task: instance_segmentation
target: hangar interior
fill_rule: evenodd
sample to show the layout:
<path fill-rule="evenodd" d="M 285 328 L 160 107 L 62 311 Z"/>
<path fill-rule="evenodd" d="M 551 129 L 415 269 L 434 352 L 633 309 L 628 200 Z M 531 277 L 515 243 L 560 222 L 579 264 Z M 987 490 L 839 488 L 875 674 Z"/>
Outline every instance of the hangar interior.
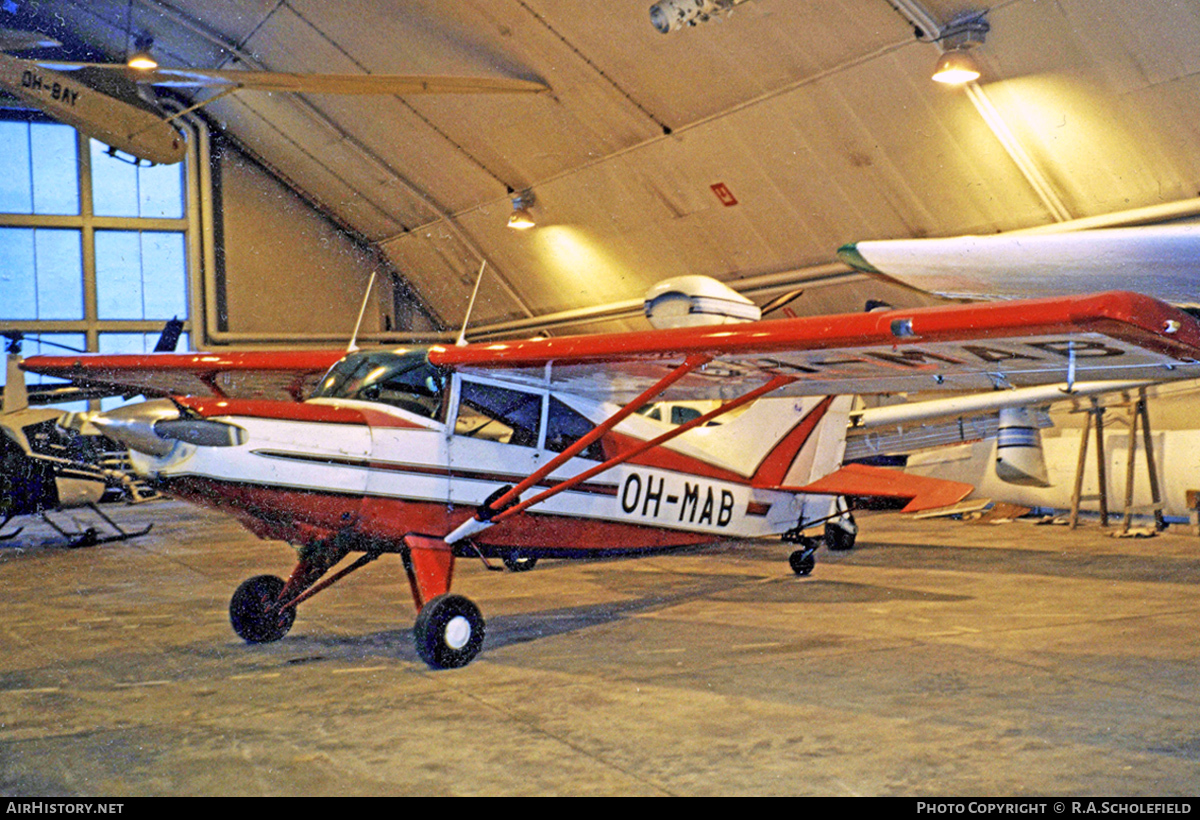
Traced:
<path fill-rule="evenodd" d="M 161 88 L 156 93 L 187 137 L 180 165 L 141 165 L 12 96 L 0 102 L 0 331 L 26 333 L 25 355 L 54 352 L 51 343 L 107 354 L 150 351 L 166 319 L 182 318 L 189 350 L 345 347 L 366 297 L 360 342 L 453 341 L 465 323 L 471 341 L 646 329 L 642 297 L 655 282 L 682 275 L 710 275 L 759 304 L 802 288 L 789 315 L 860 313 L 871 299 L 901 308 L 950 303 L 951 299 L 850 267 L 836 252 L 850 242 L 1192 224 L 1199 216 L 1200 7 L 1183 0 L 1003 0 L 986 7 L 954 0 L 663 0 L 684 25 L 656 27 L 648 0 L 349 0 L 337 4 L 305 0 L 3 0 L 0 29 L 40 32 L 61 45 L 10 51 L 26 59 L 118 63 L 147 46 L 161 67 L 301 73 L 456 75 L 541 82 L 540 93 L 359 95 Z M 1137 549 L 1050 538 L 1055 553 L 1092 558 L 1076 593 L 1096 596 L 1106 578 L 1131 580 L 1132 611 L 1078 610 L 1047 581 L 1037 604 L 967 622 L 929 613 L 952 580 L 999 608 L 1023 572 L 1044 579 L 1070 574 L 1049 558 L 981 538 L 922 557 L 909 530 L 838 563 L 814 610 L 767 612 L 775 637 L 759 639 L 730 612 L 734 604 L 780 604 L 787 595 L 749 555 L 711 574 L 692 553 L 685 568 L 553 569 L 586 589 L 586 604 L 572 604 L 550 576 L 532 591 L 487 592 L 502 615 L 497 661 L 449 685 L 386 647 L 404 623 L 343 620 L 360 594 L 379 594 L 402 609 L 404 589 L 350 588 L 317 613 L 328 634 L 222 663 L 242 648 L 216 630 L 121 645 L 119 631 L 98 635 L 93 657 L 38 647 L 37 624 L 58 630 L 147 627 L 110 556 L 98 604 L 55 599 L 53 616 L 35 615 L 36 583 L 20 582 L 22 613 L 9 628 L 13 650 L 0 707 L 0 794 L 801 793 L 846 794 L 1113 792 L 1186 794 L 1197 783 L 1197 738 L 1183 727 L 1200 709 L 1184 672 L 1196 658 L 1184 634 L 1198 604 L 1187 523 L 1200 483 L 1192 385 L 1150 394 L 1158 475 L 1174 538 L 1145 570 Z M 289 730 L 272 735 L 267 680 L 332 667 L 405 699 L 396 668 L 432 707 L 405 706 L 405 719 L 442 725 L 467 749 L 474 708 L 504 715 L 479 726 L 570 762 L 561 780 L 525 758 L 517 784 L 497 774 L 503 752 L 491 748 L 487 776 L 457 752 L 443 766 L 471 783 L 447 782 L 433 763 L 409 773 L 363 774 L 394 738 L 374 737 L 349 760 L 336 751 L 340 730 L 372 730 L 352 708 L 316 719 L 288 700 Z M 624 764 L 585 710 L 553 705 L 584 697 L 633 736 L 642 685 L 660 701 L 686 689 L 681 712 L 662 719 L 680 748 Z M 156 570 L 186 564 L 188 579 L 163 581 L 162 611 L 219 622 L 218 569 L 186 548 L 158 542 L 147 550 Z M 991 436 L 925 458 L 913 471 L 966 481 L 1019 504 L 1062 508 L 1062 499 L 994 483 Z M 800 710 L 814 721 L 845 721 L 849 736 L 797 728 L 785 740 L 711 714 L 731 707 L 778 723 L 805 673 L 804 660 L 827 676 Z M 1053 481 L 1069 493 L 1088 403 L 1059 406 L 1044 434 Z M 655 629 L 663 652 L 680 641 L 669 628 L 701 635 L 713 665 L 643 655 L 627 670 L 617 658 L 642 640 L 624 617 Z M 204 727 L 203 736 L 180 735 L 127 685 L 171 679 L 180 671 L 196 685 L 163 701 Z M 253 548 L 199 512 L 158 530 L 210 533 L 240 567 L 252 566 Z M 1140 450 L 1131 423 L 1109 433 L 1114 510 Z M 798 785 L 768 760 L 807 761 L 825 751 L 851 771 Z M 964 87 L 930 80 L 938 59 L 963 44 L 982 74 Z M 128 780 L 96 750 L 69 751 L 89 729 L 134 763 Z M 472 686 L 524 699 L 536 685 L 544 718 L 491 698 L 472 704 Z M 897 759 L 870 750 L 872 718 L 888 714 Z M 253 680 L 250 736 L 236 727 L 237 679 Z M 569 659 L 598 627 L 605 657 L 595 668 Z M 315 673 L 296 682 L 318 699 L 354 697 Z M 1044 616 L 1050 630 L 1026 641 L 999 622 Z M 547 630 L 524 598 L 533 594 L 558 604 Z M 1121 648 L 1106 656 L 1078 635 L 1099 640 L 1115 622 Z M 400 749 L 437 748 L 437 732 L 414 729 Z M 86 586 L 88 571 L 56 565 L 86 552 L 52 553 L 53 567 Z M 919 687 L 934 692 L 949 716 L 915 706 Z M 832 631 L 825 642 L 788 624 L 793 615 Z M 920 580 L 898 574 L 887 548 L 914 561 Z M 1015 761 L 989 774 L 985 759 L 1000 750 Z M 72 674 L 89 695 L 63 706 Z M 1151 503 L 1140 471 L 1129 505 Z M 1090 698 L 1077 712 L 1067 707 L 1074 684 Z M 1131 706 L 1140 682 L 1152 689 L 1143 711 Z M 979 670 L 982 661 L 1010 677 L 1003 687 Z M 221 657 L 194 657 L 218 633 Z M 1004 586 L 981 591 L 994 561 Z M 511 229 L 519 209 L 532 215 L 533 229 Z M 15 575 L 25 566 L 11 551 L 1 566 Z M 1129 268 L 1127 290 L 1152 288 Z M 165 773 L 185 757 L 196 775 Z M 1099 491 L 1090 472 L 1080 492 L 1093 500 Z M 1046 705 L 1069 712 L 1059 725 L 1041 710 Z M 271 747 L 286 749 L 286 763 L 271 768 Z M 229 737 L 248 769 L 229 763 Z M 928 670 L 915 684 L 904 672 L 921 663 Z M 1106 398 L 1113 419 L 1129 399 Z M 856 606 L 875 613 L 846 627 Z M 938 628 L 905 632 L 926 617 Z M 1103 771 L 1109 754 L 1126 774 Z M 178 592 L 194 584 L 202 603 Z"/>
<path fill-rule="evenodd" d="M 296 72 L 417 73 L 519 78 L 546 83 L 545 93 L 359 97 L 240 92 L 217 99 L 187 117 L 207 134 L 209 164 L 189 158 L 188 184 L 205 187 L 201 207 L 222 241 L 191 258 L 189 318 L 206 344 L 289 342 L 349 331 L 370 271 L 386 274 L 397 297 L 376 296 L 372 333 L 455 330 L 461 325 L 482 262 L 488 262 L 471 322 L 481 337 L 499 333 L 640 329 L 640 298 L 652 283 L 679 274 L 710 274 L 758 300 L 802 284 L 806 294 L 792 309 L 812 314 L 859 310 L 868 297 L 899 303 L 923 298 L 850 272 L 834 253 L 854 240 L 987 234 L 1104 217 L 1112 225 L 1147 221 L 1144 209 L 1172 205 L 1157 219 L 1189 219 L 1197 207 L 1194 37 L 1199 24 L 1189 3 L 1004 2 L 988 8 L 986 38 L 972 51 L 985 74 L 967 89 L 930 82 L 942 45 L 934 35 L 971 6 L 959 3 L 815 2 L 795 6 L 764 0 L 747 0 L 694 26 L 661 34 L 641 4 L 552 3 L 182 3 L 36 1 L 7 4 L 5 26 L 45 33 L 65 46 L 31 53 L 47 59 L 122 61 L 139 38 L 150 38 L 159 65 Z M 530 202 L 539 229 L 519 232 L 506 227 L 516 198 Z M 166 90 L 185 107 L 213 95 Z"/>

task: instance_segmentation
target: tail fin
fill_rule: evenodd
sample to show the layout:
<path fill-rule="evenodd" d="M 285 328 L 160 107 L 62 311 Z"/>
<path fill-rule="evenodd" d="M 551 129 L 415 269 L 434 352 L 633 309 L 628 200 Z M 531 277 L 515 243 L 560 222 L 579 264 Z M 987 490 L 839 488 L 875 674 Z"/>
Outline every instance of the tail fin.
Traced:
<path fill-rule="evenodd" d="M 844 451 L 851 397 L 826 396 L 820 399 L 791 429 L 762 460 L 751 477 L 751 483 L 758 487 L 779 487 L 806 484 L 837 470 L 841 464 Z"/>
<path fill-rule="evenodd" d="M 745 412 L 718 426 L 696 428 L 681 436 L 671 448 L 723 467 L 748 478 L 752 485 L 763 488 L 808 483 L 836 470 L 841 465 L 852 397 L 811 396 L 797 397 L 762 398 L 752 404 Z"/>
<path fill-rule="evenodd" d="M 182 333 L 184 323 L 177 316 L 167 321 L 160 335 L 153 352 L 157 353 L 164 352 L 174 352 Z"/>
<path fill-rule="evenodd" d="M 18 353 L 7 354 L 6 381 L 4 386 L 2 412 L 7 413 L 14 413 L 28 408 L 28 396 L 24 372 L 19 367 L 23 357 Z"/>

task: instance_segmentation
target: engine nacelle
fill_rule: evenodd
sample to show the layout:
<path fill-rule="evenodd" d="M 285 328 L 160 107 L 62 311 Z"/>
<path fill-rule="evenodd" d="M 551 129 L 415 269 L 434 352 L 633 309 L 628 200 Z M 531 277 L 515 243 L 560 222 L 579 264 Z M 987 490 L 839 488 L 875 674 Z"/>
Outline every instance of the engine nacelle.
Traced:
<path fill-rule="evenodd" d="M 713 278 L 700 275 L 688 275 L 664 280 L 651 287 L 645 296 L 644 309 L 646 317 L 656 329 L 712 325 L 758 321 L 761 317 L 761 309 L 750 300 Z"/>
<path fill-rule="evenodd" d="M 1030 411 L 1025 407 L 1000 408 L 995 461 L 996 476 L 1005 482 L 1023 486 L 1050 487 L 1039 432 L 1035 425 Z"/>

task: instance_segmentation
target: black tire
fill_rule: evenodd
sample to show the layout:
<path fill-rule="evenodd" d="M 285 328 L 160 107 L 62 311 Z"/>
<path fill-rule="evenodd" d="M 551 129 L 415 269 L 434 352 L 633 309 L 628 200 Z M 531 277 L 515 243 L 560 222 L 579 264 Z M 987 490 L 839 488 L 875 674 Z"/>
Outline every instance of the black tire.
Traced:
<path fill-rule="evenodd" d="M 810 575 L 815 567 L 815 558 L 811 550 L 803 549 L 792 551 L 789 557 L 789 564 L 795 574 L 802 577 Z"/>
<path fill-rule="evenodd" d="M 847 551 L 853 548 L 856 540 L 857 531 L 848 531 L 834 521 L 825 523 L 824 534 L 825 547 L 832 551 Z M 853 525 L 853 516 L 849 521 Z"/>
<path fill-rule="evenodd" d="M 432 669 L 460 668 L 468 664 L 478 653 L 482 647 L 485 629 L 483 617 L 475 604 L 464 596 L 446 593 L 433 598 L 421 608 L 414 625 L 414 636 L 417 653 Z"/>
<path fill-rule="evenodd" d="M 505 555 L 502 559 L 505 566 L 509 571 L 516 572 L 522 572 L 532 570 L 536 564 L 538 559 L 535 557 L 523 557 L 519 551 L 514 551 Z"/>
<path fill-rule="evenodd" d="M 296 611 L 294 607 L 280 611 L 275 606 L 286 582 L 276 576 L 260 575 L 248 579 L 238 587 L 231 599 L 229 610 L 231 624 L 236 634 L 248 643 L 266 643 L 278 640 L 286 635 L 294 622 Z"/>

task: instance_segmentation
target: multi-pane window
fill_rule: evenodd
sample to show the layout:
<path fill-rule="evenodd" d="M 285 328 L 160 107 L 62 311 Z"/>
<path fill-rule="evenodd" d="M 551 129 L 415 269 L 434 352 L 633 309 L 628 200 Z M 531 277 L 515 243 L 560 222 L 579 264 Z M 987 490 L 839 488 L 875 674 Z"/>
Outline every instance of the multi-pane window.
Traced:
<path fill-rule="evenodd" d="M 5 295 L 0 301 L 0 320 L 84 320 L 84 304 L 81 230 L 74 229 L 0 227 L 0 283 Z"/>
<path fill-rule="evenodd" d="M 80 213 L 79 173 L 76 132 L 72 128 L 58 124 L 0 121 L 0 212 L 18 214 L 76 214 Z"/>
<path fill-rule="evenodd" d="M 165 321 L 178 317 L 190 329 L 189 259 L 195 258 L 193 233 L 185 163 L 162 166 L 137 165 L 111 154 L 106 145 L 80 136 L 73 128 L 56 123 L 0 120 L 0 332 L 20 331 L 26 336 L 25 355 L 57 349 L 37 344 L 36 339 L 70 340 L 70 347 L 103 352 L 143 352 L 153 349 Z M 183 334 L 178 349 L 185 349 L 191 334 Z"/>
<path fill-rule="evenodd" d="M 90 140 L 91 163 L 93 174 L 93 211 L 97 216 L 112 217 L 179 218 L 184 217 L 184 200 L 183 179 L 180 165 L 137 166 L 111 157 L 103 143 Z"/>

